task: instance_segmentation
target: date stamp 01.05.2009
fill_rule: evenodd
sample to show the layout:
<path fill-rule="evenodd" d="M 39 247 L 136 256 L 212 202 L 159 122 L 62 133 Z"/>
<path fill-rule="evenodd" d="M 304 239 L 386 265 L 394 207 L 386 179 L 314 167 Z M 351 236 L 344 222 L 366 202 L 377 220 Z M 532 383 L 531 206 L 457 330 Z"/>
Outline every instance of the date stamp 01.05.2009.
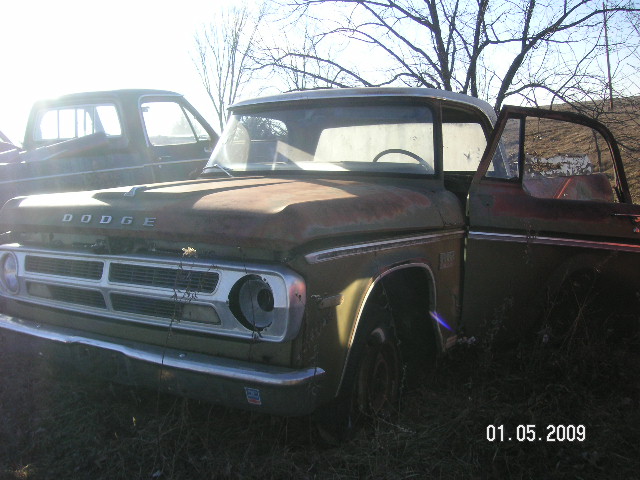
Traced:
<path fill-rule="evenodd" d="M 586 438 L 586 427 L 583 425 L 563 425 L 546 425 L 543 432 L 535 425 L 518 425 L 513 429 L 500 425 L 488 425 L 486 429 L 486 440 L 490 442 L 507 442 L 511 441 L 526 442 L 583 442 Z"/>

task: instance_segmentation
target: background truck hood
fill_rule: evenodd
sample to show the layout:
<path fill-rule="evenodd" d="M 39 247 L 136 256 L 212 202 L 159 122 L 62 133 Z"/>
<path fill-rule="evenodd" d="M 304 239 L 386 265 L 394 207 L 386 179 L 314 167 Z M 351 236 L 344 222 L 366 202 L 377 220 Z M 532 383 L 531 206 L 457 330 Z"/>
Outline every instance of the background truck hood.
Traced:
<path fill-rule="evenodd" d="M 309 242 L 325 238 L 352 237 L 374 234 L 413 232 L 446 226 L 462 225 L 463 221 L 460 205 L 452 194 L 441 189 L 430 192 L 422 181 L 417 189 L 386 184 L 339 180 L 245 177 L 170 183 L 136 187 L 125 187 L 96 191 L 18 197 L 7 202 L 0 213 L 2 231 L 58 232 L 129 236 L 189 242 L 208 242 L 212 244 L 269 249 L 275 251 L 287 251 Z"/>

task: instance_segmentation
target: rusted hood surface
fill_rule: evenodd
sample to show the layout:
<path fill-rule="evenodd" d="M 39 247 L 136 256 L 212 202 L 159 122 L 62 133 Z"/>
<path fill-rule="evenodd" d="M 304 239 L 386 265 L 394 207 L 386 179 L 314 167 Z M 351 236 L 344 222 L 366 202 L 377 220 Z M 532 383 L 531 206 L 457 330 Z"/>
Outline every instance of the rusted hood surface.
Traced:
<path fill-rule="evenodd" d="M 124 187 L 98 191 L 40 195 L 13 199 L 6 204 L 0 214 L 2 230 L 110 234 L 192 242 L 208 242 L 221 245 L 264 248 L 276 251 L 286 251 L 311 241 L 329 237 L 408 232 L 459 225 L 463 222 L 461 210 L 454 197 L 442 189 L 432 191 L 382 184 L 365 183 L 355 181 L 253 177 L 206 180 L 160 184 L 143 187 Z"/>

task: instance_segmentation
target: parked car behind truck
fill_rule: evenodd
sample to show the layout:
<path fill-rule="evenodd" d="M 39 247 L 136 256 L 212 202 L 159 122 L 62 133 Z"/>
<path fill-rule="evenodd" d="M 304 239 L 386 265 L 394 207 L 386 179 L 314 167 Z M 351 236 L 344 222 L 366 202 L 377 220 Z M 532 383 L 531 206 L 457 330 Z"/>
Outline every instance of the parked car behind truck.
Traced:
<path fill-rule="evenodd" d="M 582 116 L 507 106 L 497 120 L 489 104 L 464 95 L 429 89 L 347 89 L 292 93 L 237 103 L 202 176 L 197 180 L 66 194 L 40 195 L 10 200 L 0 212 L 0 226 L 10 231 L 0 248 L 1 324 L 2 348 L 23 348 L 53 362 L 62 362 L 80 370 L 97 371 L 118 381 L 157 388 L 230 406 L 285 415 L 318 413 L 340 433 L 349 429 L 358 412 L 379 413 L 396 402 L 405 365 L 418 371 L 464 337 L 507 339 L 517 337 L 534 325 L 551 297 L 587 278 L 605 293 L 609 314 L 639 322 L 640 207 L 632 204 L 616 142 L 605 127 Z"/>
<path fill-rule="evenodd" d="M 42 193 L 85 190 L 163 181 L 194 178 L 205 164 L 217 139 L 217 135 L 205 120 L 183 96 L 170 91 L 137 89 L 69 94 L 55 99 L 36 102 L 30 113 L 25 134 L 22 153 L 15 150 L 0 154 L 0 204 L 15 196 Z"/>

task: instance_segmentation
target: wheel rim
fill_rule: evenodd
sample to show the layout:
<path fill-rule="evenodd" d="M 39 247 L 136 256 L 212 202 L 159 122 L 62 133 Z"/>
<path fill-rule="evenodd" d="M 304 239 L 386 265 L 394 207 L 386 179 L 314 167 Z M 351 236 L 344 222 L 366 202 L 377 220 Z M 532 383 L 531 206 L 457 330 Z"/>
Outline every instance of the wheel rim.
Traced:
<path fill-rule="evenodd" d="M 362 412 L 375 415 L 390 413 L 398 397 L 399 360 L 395 343 L 378 328 L 372 332 L 361 366 L 358 385 L 358 409 Z"/>

